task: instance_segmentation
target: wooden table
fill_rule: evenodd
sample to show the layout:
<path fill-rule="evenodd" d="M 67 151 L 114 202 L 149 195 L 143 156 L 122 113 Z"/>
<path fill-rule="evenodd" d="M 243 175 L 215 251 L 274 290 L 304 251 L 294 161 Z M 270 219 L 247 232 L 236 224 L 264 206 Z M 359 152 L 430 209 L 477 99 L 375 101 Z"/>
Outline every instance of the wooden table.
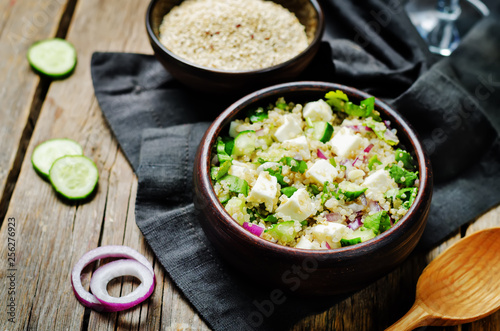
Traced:
<path fill-rule="evenodd" d="M 157 262 L 135 223 L 134 205 L 137 188 L 137 179 L 106 124 L 94 96 L 90 73 L 90 59 L 93 51 L 109 51 L 153 53 L 147 40 L 144 23 L 147 0 L 4 0 L 0 2 L 0 145 L 0 203 L 1 237 L 0 296 L 3 305 L 0 314 L 0 330 L 195 330 L 208 328 L 178 290 Z M 83 307 L 74 297 L 70 282 L 71 268 L 85 252 L 98 246 L 109 244 L 128 245 L 142 252 L 150 261 L 154 261 L 158 283 L 152 297 L 137 308 L 121 313 L 97 313 Z M 381 330 L 402 316 L 412 303 L 417 279 L 426 264 L 461 236 L 457 234 L 427 255 L 414 255 L 398 269 L 371 286 L 323 313 L 306 318 L 295 325 L 293 330 Z M 68 205 L 56 197 L 50 185 L 39 177 L 32 168 L 30 158 L 34 146 L 48 139 L 58 137 L 72 138 L 84 145 L 84 153 L 95 161 L 100 171 L 98 193 L 89 203 Z M 29 45 L 38 40 L 55 36 L 65 38 L 76 46 L 79 58 L 76 70 L 70 78 L 52 83 L 40 78 L 31 71 L 25 57 Z M 500 226 L 500 208 L 495 208 L 461 230 L 462 236 L 486 227 Z M 487 318 L 466 326 L 449 327 L 444 330 L 500 330 L 500 312 Z M 111 289 L 112 294 L 128 293 L 135 284 L 115 282 Z M 9 237 L 15 241 L 15 262 L 11 267 L 7 259 Z M 6 307 L 11 296 L 15 301 L 15 315 L 9 317 Z M 8 229 L 15 221 L 14 229 Z"/>

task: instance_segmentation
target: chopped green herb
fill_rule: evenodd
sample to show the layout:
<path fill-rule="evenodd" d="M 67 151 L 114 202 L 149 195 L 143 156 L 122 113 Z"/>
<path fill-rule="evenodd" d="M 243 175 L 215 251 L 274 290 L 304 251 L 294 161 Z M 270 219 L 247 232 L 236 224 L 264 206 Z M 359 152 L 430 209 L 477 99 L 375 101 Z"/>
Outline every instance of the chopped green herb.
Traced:
<path fill-rule="evenodd" d="M 304 173 L 307 169 L 307 164 L 306 162 L 302 160 L 298 161 L 291 157 L 284 157 L 279 161 L 282 163 L 288 165 L 291 169 L 292 171 L 297 172 Z"/>
<path fill-rule="evenodd" d="M 281 192 L 287 196 L 289 199 L 292 196 L 295 191 L 297 191 L 297 188 L 293 187 L 289 186 L 291 187 L 285 187 L 281 189 Z"/>
<path fill-rule="evenodd" d="M 377 136 L 379 138 L 386 142 L 388 144 L 392 146 L 397 145 L 399 142 L 396 136 L 395 135 L 389 136 L 387 133 L 388 130 L 385 124 L 382 122 L 377 121 L 370 117 L 366 119 L 363 125 L 368 127 L 372 129 L 373 131 Z"/>
<path fill-rule="evenodd" d="M 211 176 L 213 180 L 219 180 L 226 175 L 228 171 L 232 164 L 232 161 L 228 160 L 229 161 L 225 161 L 220 167 L 212 167 L 211 170 Z"/>
<path fill-rule="evenodd" d="M 223 181 L 227 183 L 229 185 L 229 189 L 231 192 L 240 193 L 246 196 L 248 195 L 248 191 L 249 187 L 247 182 L 245 180 L 235 176 L 229 175 L 227 175 L 221 179 L 221 183 Z"/>
<path fill-rule="evenodd" d="M 332 166 L 336 167 L 337 166 L 336 162 L 334 158 L 330 158 L 329 161 Z"/>
<path fill-rule="evenodd" d="M 395 152 L 395 160 L 403 162 L 404 166 L 406 169 L 411 171 L 415 170 L 415 167 L 413 158 L 408 152 L 398 148 Z"/>
<path fill-rule="evenodd" d="M 368 166 L 369 170 L 373 170 L 374 169 L 374 165 L 377 164 L 382 164 L 382 162 L 378 160 L 378 156 L 377 155 L 373 155 L 369 160 L 368 162 Z"/>
<path fill-rule="evenodd" d="M 363 227 L 367 229 L 370 229 L 377 235 L 387 230 L 392 227 L 390 220 L 390 218 L 386 211 L 384 210 L 366 217 L 363 222 Z"/>
<path fill-rule="evenodd" d="M 252 123 L 260 122 L 268 118 L 268 113 L 263 107 L 259 107 L 256 109 L 250 110 L 247 114 L 247 115 Z"/>
<path fill-rule="evenodd" d="M 414 185 L 415 181 L 418 177 L 418 172 L 411 172 L 404 169 L 396 165 L 391 165 L 393 166 L 387 167 L 390 175 L 395 181 L 396 183 L 401 184 L 407 187 L 410 187 Z"/>
<path fill-rule="evenodd" d="M 313 194 L 314 195 L 316 195 L 320 193 L 321 192 L 318 187 L 314 184 L 309 184 L 307 187 L 307 191 Z"/>
<path fill-rule="evenodd" d="M 367 117 L 371 116 L 379 119 L 378 114 L 374 110 L 375 98 L 371 97 L 361 101 L 359 106 L 349 101 L 348 96 L 340 90 L 328 92 L 325 96 L 326 102 L 336 110 L 343 112 L 349 115 L 363 117 Z"/>
<path fill-rule="evenodd" d="M 270 168 L 264 170 L 266 171 L 271 175 L 275 177 L 280 185 L 283 187 L 285 187 L 289 185 L 284 181 L 284 177 L 282 174 L 282 167 L 278 167 L 280 168 L 278 170 L 274 170 Z"/>

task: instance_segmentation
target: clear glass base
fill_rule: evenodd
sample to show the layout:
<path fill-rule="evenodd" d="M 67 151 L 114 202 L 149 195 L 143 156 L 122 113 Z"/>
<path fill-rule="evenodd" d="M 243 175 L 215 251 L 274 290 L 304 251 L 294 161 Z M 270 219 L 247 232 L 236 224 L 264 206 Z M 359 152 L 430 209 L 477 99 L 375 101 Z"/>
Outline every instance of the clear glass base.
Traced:
<path fill-rule="evenodd" d="M 460 1 L 460 6 L 452 11 L 444 11 L 437 6 L 438 0 L 411 0 L 405 5 L 405 9 L 410 19 L 428 45 L 431 52 L 444 56 L 449 56 L 456 48 L 459 44 L 461 39 L 479 19 L 489 15 L 489 10 L 480 0 L 464 0 Z"/>

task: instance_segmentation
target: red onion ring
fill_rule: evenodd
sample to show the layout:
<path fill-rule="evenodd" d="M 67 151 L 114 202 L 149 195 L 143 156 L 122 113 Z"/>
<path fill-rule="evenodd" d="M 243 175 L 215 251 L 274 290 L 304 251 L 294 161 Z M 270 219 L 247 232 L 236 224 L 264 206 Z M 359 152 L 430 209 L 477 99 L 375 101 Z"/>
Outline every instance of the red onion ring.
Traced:
<path fill-rule="evenodd" d="M 151 295 L 154 289 L 155 283 L 155 278 L 148 268 L 136 260 L 128 259 L 123 259 L 110 262 L 100 267 L 93 273 L 90 284 L 90 288 L 93 294 L 108 310 L 113 312 L 125 310 L 133 307 L 141 303 Z M 133 276 L 139 279 L 141 283 L 133 292 L 121 297 L 114 297 L 110 295 L 107 290 L 107 286 L 110 281 L 121 276 Z"/>
<path fill-rule="evenodd" d="M 99 259 L 115 257 L 120 258 L 126 258 L 135 260 L 145 266 L 152 275 L 154 280 L 155 277 L 153 268 L 147 259 L 137 251 L 127 246 L 109 245 L 111 246 L 106 246 L 98 247 L 84 254 L 73 268 L 71 278 L 72 287 L 76 297 L 83 305 L 98 311 L 109 311 L 110 307 L 104 305 L 92 294 L 84 289 L 81 280 L 81 274 L 84 268 L 91 263 Z"/>

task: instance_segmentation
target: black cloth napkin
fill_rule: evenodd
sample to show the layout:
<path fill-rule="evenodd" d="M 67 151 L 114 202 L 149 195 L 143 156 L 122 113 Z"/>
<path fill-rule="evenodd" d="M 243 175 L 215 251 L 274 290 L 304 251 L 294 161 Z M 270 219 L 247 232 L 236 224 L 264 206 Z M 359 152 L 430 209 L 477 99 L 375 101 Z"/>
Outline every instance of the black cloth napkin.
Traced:
<path fill-rule="evenodd" d="M 318 55 L 298 80 L 316 80 L 336 82 L 356 87 L 383 98 L 394 105 L 414 126 L 431 156 L 435 178 L 435 188 L 428 224 L 420 244 L 420 249 L 428 249 L 500 201 L 500 111 L 500 23 L 496 13 L 478 23 L 450 58 L 438 59 L 427 51 L 398 1 L 382 0 L 357 1 L 321 0 L 327 21 L 326 33 Z M 197 221 L 191 188 L 193 159 L 200 140 L 210 122 L 226 107 L 242 95 L 222 98 L 191 91 L 175 81 L 151 55 L 112 53 L 94 53 L 91 68 L 96 97 L 110 126 L 139 179 L 136 207 L 136 222 L 162 265 L 185 296 L 209 325 L 216 330 L 284 330 L 306 315 L 324 310 L 347 296 L 306 300 L 282 294 L 249 281 L 230 268 L 218 255 L 206 238 Z"/>

